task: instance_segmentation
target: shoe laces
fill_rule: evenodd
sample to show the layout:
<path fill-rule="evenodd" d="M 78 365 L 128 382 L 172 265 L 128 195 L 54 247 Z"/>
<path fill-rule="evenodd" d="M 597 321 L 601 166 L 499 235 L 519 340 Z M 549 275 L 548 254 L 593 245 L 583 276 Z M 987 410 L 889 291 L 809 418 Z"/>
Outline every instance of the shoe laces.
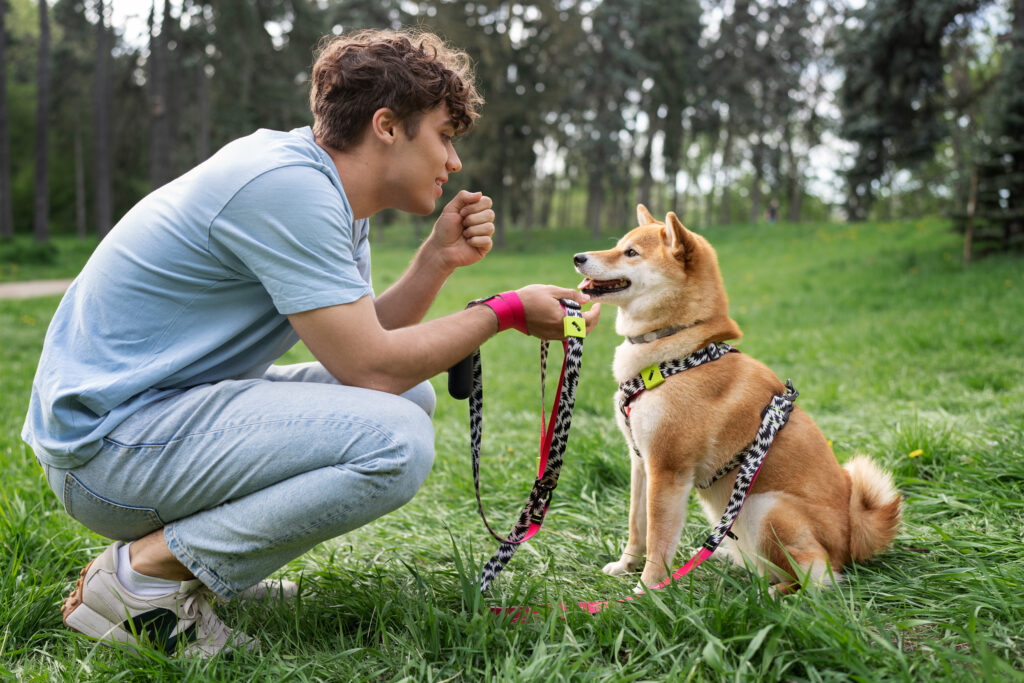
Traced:
<path fill-rule="evenodd" d="M 231 636 L 233 631 L 225 625 L 215 613 L 208 599 L 214 594 L 207 588 L 203 587 L 192 592 L 186 597 L 182 605 L 180 614 L 192 623 L 197 623 L 198 641 L 211 643 L 226 642 Z"/>

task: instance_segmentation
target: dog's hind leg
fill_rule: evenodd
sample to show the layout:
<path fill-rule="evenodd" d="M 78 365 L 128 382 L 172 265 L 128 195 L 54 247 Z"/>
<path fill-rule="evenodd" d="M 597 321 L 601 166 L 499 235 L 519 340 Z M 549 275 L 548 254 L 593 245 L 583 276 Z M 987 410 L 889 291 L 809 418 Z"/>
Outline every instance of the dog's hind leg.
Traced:
<path fill-rule="evenodd" d="M 627 542 L 621 557 L 618 561 L 606 564 L 602 569 L 604 573 L 617 576 L 635 570 L 641 565 L 646 551 L 647 531 L 647 479 L 644 460 L 633 453 L 631 457 L 631 488 L 629 518 L 629 529 Z"/>
<path fill-rule="evenodd" d="M 767 569 L 768 576 L 774 581 L 772 588 L 772 593 L 789 594 L 808 586 L 826 588 L 842 579 L 841 567 L 833 567 L 828 551 L 814 537 L 809 526 L 793 523 L 793 519 L 774 526 L 769 519 L 765 525 L 765 535 L 763 539 L 763 550 L 769 561 Z"/>

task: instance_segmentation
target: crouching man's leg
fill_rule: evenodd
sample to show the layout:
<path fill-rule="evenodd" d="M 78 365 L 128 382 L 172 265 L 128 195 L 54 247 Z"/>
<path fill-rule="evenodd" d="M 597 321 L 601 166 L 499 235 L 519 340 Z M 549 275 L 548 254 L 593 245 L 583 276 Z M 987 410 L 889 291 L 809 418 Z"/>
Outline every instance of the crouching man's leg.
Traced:
<path fill-rule="evenodd" d="M 328 381 L 300 381 L 269 375 L 266 379 L 235 380 L 197 387 L 138 411 L 106 439 L 100 452 L 85 465 L 71 470 L 49 469 L 48 480 L 70 514 L 95 532 L 133 544 L 115 543 L 87 567 L 63 610 L 68 626 L 103 640 L 133 642 L 141 632 L 168 649 L 183 648 L 188 654 L 211 655 L 223 649 L 249 649 L 253 640 L 224 626 L 205 602 L 202 586 L 225 598 L 234 597 L 319 543 L 348 532 L 408 502 L 425 481 L 433 463 L 432 388 L 421 384 L 403 397 L 339 385 Z"/>

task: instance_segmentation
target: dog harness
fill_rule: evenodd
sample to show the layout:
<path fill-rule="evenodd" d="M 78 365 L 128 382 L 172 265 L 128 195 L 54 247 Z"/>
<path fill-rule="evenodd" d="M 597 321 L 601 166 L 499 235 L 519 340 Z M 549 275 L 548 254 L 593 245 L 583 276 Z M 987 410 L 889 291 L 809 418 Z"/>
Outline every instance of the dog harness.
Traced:
<path fill-rule="evenodd" d="M 788 379 L 785 383 L 786 391 L 773 397 L 761 414 L 762 421 L 753 441 L 738 453 L 707 482 L 698 488 L 708 488 L 717 480 L 734 469 L 739 468 L 730 498 L 723 516 L 694 556 L 668 578 L 651 588 L 660 589 L 680 579 L 708 559 L 720 545 L 726 536 L 732 536 L 731 529 L 764 462 L 768 451 L 778 433 L 787 423 L 799 394 Z M 725 343 L 714 343 L 680 360 L 667 361 L 644 369 L 641 374 L 620 385 L 621 395 L 619 407 L 629 428 L 629 405 L 636 396 L 663 383 L 667 377 L 721 358 L 728 353 L 740 351 Z M 519 623 L 537 611 L 529 607 L 491 607 L 492 613 L 510 615 L 513 623 Z M 610 606 L 611 601 L 583 602 L 574 603 L 578 607 L 592 615 Z M 635 600 L 637 596 L 628 596 L 614 601 L 621 603 Z M 634 442 L 632 446 L 635 454 L 640 457 Z M 558 607 L 566 612 L 566 605 L 562 604 Z"/>
<path fill-rule="evenodd" d="M 548 341 L 541 341 L 541 375 L 542 435 L 537 478 L 516 523 L 507 538 L 498 535 L 490 526 L 483 511 L 479 482 L 480 456 L 483 424 L 482 411 L 483 400 L 481 355 L 479 349 L 472 354 L 472 391 L 469 398 L 472 468 L 479 513 L 491 535 L 501 543 L 498 550 L 482 569 L 479 581 L 481 594 L 486 592 L 491 582 L 509 562 L 519 545 L 533 537 L 540 530 L 557 484 L 569 433 L 581 365 L 585 326 L 578 303 L 570 300 L 560 300 L 566 314 L 565 323 L 566 338 L 563 342 L 564 360 L 550 419 L 544 424 L 544 388 L 548 351 Z"/>

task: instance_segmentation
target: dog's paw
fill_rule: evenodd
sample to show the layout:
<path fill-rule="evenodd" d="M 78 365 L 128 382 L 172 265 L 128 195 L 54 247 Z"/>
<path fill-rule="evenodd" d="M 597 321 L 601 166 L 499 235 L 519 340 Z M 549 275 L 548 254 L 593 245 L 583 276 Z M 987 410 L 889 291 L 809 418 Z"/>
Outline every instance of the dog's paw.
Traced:
<path fill-rule="evenodd" d="M 628 561 L 620 560 L 606 564 L 602 569 L 603 573 L 614 576 L 619 576 L 630 572 L 633 568 Z"/>

